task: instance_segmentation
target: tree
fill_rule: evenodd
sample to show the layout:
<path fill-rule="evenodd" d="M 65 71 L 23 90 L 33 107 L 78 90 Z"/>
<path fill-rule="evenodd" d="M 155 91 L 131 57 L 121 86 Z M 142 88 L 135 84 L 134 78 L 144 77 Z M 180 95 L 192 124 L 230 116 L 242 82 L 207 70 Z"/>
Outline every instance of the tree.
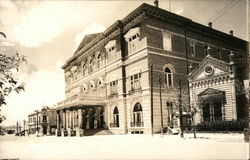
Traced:
<path fill-rule="evenodd" d="M 182 124 L 184 123 L 181 122 L 183 115 L 182 113 L 185 112 L 187 116 L 189 116 L 191 121 L 191 125 L 194 136 L 195 139 L 196 137 L 196 129 L 194 119 L 195 114 L 199 112 L 200 110 L 201 105 L 200 104 L 198 101 L 195 101 L 190 104 L 189 92 L 188 83 L 183 82 L 179 82 L 181 83 L 176 84 L 174 88 L 170 90 L 172 90 L 171 100 L 172 98 L 173 100 L 173 113 L 176 114 L 178 113 L 180 118 L 180 127 L 182 127 Z M 182 129 L 184 128 L 181 128 L 181 130 L 181 131 L 183 135 Z M 178 97 L 180 98 L 175 98 Z"/>
<path fill-rule="evenodd" d="M 25 84 L 21 82 L 19 82 L 18 77 L 19 69 L 22 62 L 27 62 L 25 56 L 20 55 L 18 52 L 17 53 L 11 56 L 5 55 L 0 53 L 0 107 L 3 107 L 1 106 L 6 105 L 6 97 L 13 91 L 17 92 L 18 94 L 20 91 L 24 91 L 24 86 Z M 1 115 L 1 112 L 0 115 L 0 123 L 7 118 L 4 117 L 6 116 Z M 6 38 L 6 35 L 2 32 L 0 32 L 0 36 L 1 35 Z"/>

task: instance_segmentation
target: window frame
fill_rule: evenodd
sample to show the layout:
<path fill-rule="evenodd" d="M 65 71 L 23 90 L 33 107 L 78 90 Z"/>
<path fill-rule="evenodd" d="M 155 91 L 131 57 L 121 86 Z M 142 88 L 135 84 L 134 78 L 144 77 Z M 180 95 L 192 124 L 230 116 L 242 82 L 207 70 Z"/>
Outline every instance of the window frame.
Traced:
<path fill-rule="evenodd" d="M 165 68 L 164 66 L 164 82 L 166 86 L 166 88 L 171 89 L 173 89 L 173 71 L 170 67 L 166 66 Z M 168 68 L 169 72 L 166 71 Z M 169 84 L 170 83 L 172 84 Z"/>
<path fill-rule="evenodd" d="M 162 32 L 162 37 L 163 49 L 166 51 L 172 51 L 172 34 L 168 32 Z M 166 43 L 167 41 L 167 45 Z"/>

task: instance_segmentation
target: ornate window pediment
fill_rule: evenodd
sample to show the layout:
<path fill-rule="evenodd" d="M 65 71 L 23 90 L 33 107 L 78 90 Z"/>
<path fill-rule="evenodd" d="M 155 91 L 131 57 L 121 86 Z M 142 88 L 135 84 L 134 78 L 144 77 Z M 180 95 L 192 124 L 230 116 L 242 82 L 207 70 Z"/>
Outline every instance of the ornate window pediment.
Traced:
<path fill-rule="evenodd" d="M 140 33 L 140 28 L 139 27 L 135 27 L 137 28 L 130 29 L 124 36 L 127 42 L 134 40 L 129 38 L 131 38 L 134 37 L 135 40 L 135 38 L 139 37 Z M 133 36 L 137 36 L 135 37 Z"/>
<path fill-rule="evenodd" d="M 133 53 L 139 49 L 140 47 L 140 43 L 139 39 L 140 35 L 140 28 L 138 27 L 131 29 L 124 35 L 125 39 L 128 44 L 128 52 L 129 54 Z"/>
<path fill-rule="evenodd" d="M 95 80 L 91 80 L 90 83 L 90 89 L 92 90 L 96 89 L 96 81 Z"/>
<path fill-rule="evenodd" d="M 107 52 L 108 58 L 108 62 L 109 62 L 113 61 L 117 59 L 117 44 L 116 40 L 112 40 L 110 41 L 106 44 L 105 48 Z"/>
<path fill-rule="evenodd" d="M 77 66 L 73 66 L 71 69 L 72 72 L 75 72 L 77 70 Z"/>
<path fill-rule="evenodd" d="M 66 77 L 69 77 L 71 73 L 68 71 L 65 73 Z"/>
<path fill-rule="evenodd" d="M 88 85 L 89 84 L 84 83 L 82 87 L 82 91 L 86 93 L 87 91 L 88 93 L 88 88 L 89 90 Z"/>
<path fill-rule="evenodd" d="M 116 40 L 113 40 L 109 41 L 105 46 L 106 51 L 107 50 L 111 48 L 116 46 Z"/>

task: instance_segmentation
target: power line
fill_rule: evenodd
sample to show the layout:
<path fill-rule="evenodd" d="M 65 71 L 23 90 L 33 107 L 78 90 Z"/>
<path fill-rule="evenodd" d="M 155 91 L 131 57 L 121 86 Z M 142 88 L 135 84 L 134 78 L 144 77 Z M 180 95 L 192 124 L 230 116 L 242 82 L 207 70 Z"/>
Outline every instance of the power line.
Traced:
<path fill-rule="evenodd" d="M 210 18 L 209 22 L 214 22 L 219 18 L 222 16 L 231 9 L 238 4 L 241 0 L 237 0 L 239 1 L 233 1 L 235 2 L 231 3 L 223 8 L 221 11 L 216 14 L 211 18 Z M 215 20 L 212 20 L 213 19 Z"/>
<path fill-rule="evenodd" d="M 220 13 L 221 14 L 227 9 L 231 6 L 235 4 L 237 1 L 233 1 L 233 2 L 228 4 L 222 9 L 217 13 L 214 15 L 212 15 L 214 16 L 210 18 L 209 22 L 213 21 L 212 20 L 216 18 L 216 15 L 217 17 Z"/>

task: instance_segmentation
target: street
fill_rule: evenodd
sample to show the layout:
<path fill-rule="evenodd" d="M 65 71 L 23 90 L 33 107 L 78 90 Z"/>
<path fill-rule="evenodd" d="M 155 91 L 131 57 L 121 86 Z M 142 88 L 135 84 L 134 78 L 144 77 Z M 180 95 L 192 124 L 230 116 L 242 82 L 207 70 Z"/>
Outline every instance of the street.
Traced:
<path fill-rule="evenodd" d="M 5 159 L 7 158 L 12 159 L 16 158 L 28 160 L 29 159 L 179 159 L 222 159 L 227 159 L 236 160 L 247 159 L 248 149 L 249 144 L 244 142 L 243 141 L 243 135 L 239 134 L 234 135 L 228 134 L 212 134 L 208 137 L 207 134 L 198 134 L 198 139 L 193 139 L 191 134 L 186 134 L 184 139 L 179 138 L 179 135 L 154 135 L 153 137 L 146 135 L 117 135 L 99 136 L 77 137 L 59 137 L 51 136 L 37 137 L 33 136 L 25 137 L 16 137 L 12 135 L 0 136 L 0 158 Z"/>

